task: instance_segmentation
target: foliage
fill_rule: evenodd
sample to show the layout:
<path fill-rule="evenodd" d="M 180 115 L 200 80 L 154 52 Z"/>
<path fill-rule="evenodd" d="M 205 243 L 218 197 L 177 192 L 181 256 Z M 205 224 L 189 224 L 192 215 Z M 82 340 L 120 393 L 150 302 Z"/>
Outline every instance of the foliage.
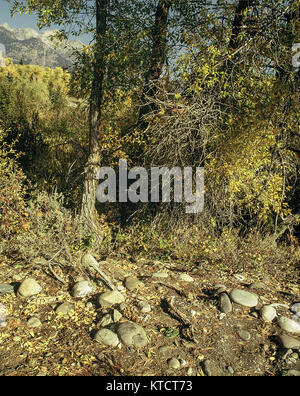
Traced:
<path fill-rule="evenodd" d="M 61 69 L 46 69 L 36 66 L 13 65 L 10 61 L 0 71 L 0 127 L 5 133 L 2 138 L 5 149 L 1 158 L 3 182 L 12 197 L 10 208 L 14 207 L 19 216 L 23 204 L 22 172 L 9 163 L 18 165 L 34 185 L 26 211 L 32 218 L 30 224 L 25 221 L 27 232 L 19 234 L 15 241 L 17 248 L 23 258 L 38 257 L 47 246 L 52 252 L 63 239 L 65 252 L 95 249 L 101 254 L 147 254 L 154 257 L 178 260 L 185 264 L 209 260 L 217 265 L 237 263 L 242 246 L 254 253 L 255 249 L 260 252 L 255 264 L 274 256 L 263 257 L 262 246 L 268 246 L 264 238 L 255 243 L 255 229 L 266 235 L 278 232 L 288 217 L 299 210 L 297 195 L 299 191 L 299 73 L 291 67 L 291 46 L 299 36 L 296 13 L 298 5 L 294 2 L 268 0 L 264 2 L 222 0 L 209 5 L 204 1 L 195 2 L 166 0 L 171 9 L 168 24 L 168 52 L 165 65 L 158 65 L 164 73 L 158 80 L 149 82 L 149 92 L 156 93 L 146 98 L 154 112 L 146 114 L 147 128 L 138 123 L 146 75 L 153 59 L 153 21 L 159 1 L 111 1 L 106 33 L 103 39 L 103 99 L 101 94 L 101 128 L 101 139 L 98 143 L 101 165 L 117 168 L 119 159 L 128 159 L 128 165 L 199 167 L 205 167 L 205 211 L 197 216 L 186 216 L 183 205 L 98 205 L 103 230 L 106 237 L 102 246 L 95 246 L 93 234 L 75 234 L 81 226 L 66 208 L 78 210 L 84 177 L 84 166 L 90 153 L 89 140 L 91 115 L 89 111 L 91 89 L 97 57 L 96 33 L 94 22 L 96 1 L 14 1 L 13 11 L 37 13 L 40 28 L 56 23 L 61 29 L 56 35 L 62 40 L 70 35 L 91 34 L 95 40 L 77 52 L 77 61 L 71 74 Z M 5 223 L 16 233 L 16 221 L 11 208 Z M 64 196 L 63 203 L 57 200 L 56 192 Z M 124 233 L 119 223 L 130 225 Z M 20 195 L 20 206 L 16 199 Z"/>
<path fill-rule="evenodd" d="M 47 69 L 37 66 L 10 65 L 0 70 L 0 124 L 4 131 L 7 131 L 7 142 L 16 141 L 15 148 L 19 155 L 18 162 L 30 180 L 40 188 L 50 192 L 57 190 L 65 193 L 67 206 L 73 205 L 79 199 L 80 185 L 80 175 L 86 155 L 86 108 L 83 101 L 68 96 L 70 75 L 61 68 L 53 69 Z M 76 170 L 76 177 L 73 176 Z"/>
<path fill-rule="evenodd" d="M 74 216 L 70 211 L 63 207 L 63 200 L 62 196 L 57 194 L 49 195 L 45 193 L 39 193 L 27 202 L 26 207 L 26 229 L 16 234 L 12 240 L 8 241 L 4 246 L 4 253 L 9 254 L 13 254 L 19 259 L 21 259 L 28 263 L 33 262 L 37 259 L 46 259 L 50 260 L 54 254 L 59 253 L 60 261 L 69 262 L 72 260 L 72 255 L 79 249 L 85 246 L 85 241 L 87 237 L 78 217 Z"/>
<path fill-rule="evenodd" d="M 17 234 L 27 229 L 28 225 L 28 214 L 26 210 L 26 205 L 24 199 L 26 191 L 24 185 L 25 178 L 21 169 L 17 166 L 16 162 L 13 158 L 15 154 L 13 146 L 5 144 L 5 138 L 6 136 L 4 132 L 0 130 L 0 181 L 1 185 L 0 198 L 0 224 L 1 250 L 3 247 L 3 243 L 13 237 Z"/>

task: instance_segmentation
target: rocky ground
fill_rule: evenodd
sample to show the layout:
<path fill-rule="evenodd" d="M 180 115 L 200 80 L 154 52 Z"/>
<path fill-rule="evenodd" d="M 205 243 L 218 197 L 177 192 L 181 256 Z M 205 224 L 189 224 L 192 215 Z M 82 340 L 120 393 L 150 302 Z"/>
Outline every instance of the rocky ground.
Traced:
<path fill-rule="evenodd" d="M 63 269 L 52 261 L 26 266 L 3 259 L 1 264 L 0 285 L 0 376 L 11 376 L 172 376 L 300 376 L 300 299 L 299 272 L 294 268 L 247 268 L 241 273 L 211 267 L 208 263 L 189 268 L 175 263 L 164 263 L 143 258 L 135 259 L 107 259 L 98 263 L 89 253 L 79 263 Z"/>

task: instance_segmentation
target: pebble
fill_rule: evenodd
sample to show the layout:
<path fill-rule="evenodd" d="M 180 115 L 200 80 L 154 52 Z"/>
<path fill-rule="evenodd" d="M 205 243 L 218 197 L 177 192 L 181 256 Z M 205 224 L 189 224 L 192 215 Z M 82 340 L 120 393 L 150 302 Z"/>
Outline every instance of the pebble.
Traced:
<path fill-rule="evenodd" d="M 283 316 L 280 316 L 277 321 L 279 326 L 283 330 L 291 333 L 300 334 L 300 324 L 294 320 Z"/>
<path fill-rule="evenodd" d="M 140 301 L 137 305 L 141 312 L 143 313 L 147 313 L 151 311 L 151 305 L 144 301 Z"/>
<path fill-rule="evenodd" d="M 126 288 L 130 291 L 132 291 L 136 289 L 140 286 L 140 282 L 136 277 L 130 276 L 126 278 L 125 283 Z"/>
<path fill-rule="evenodd" d="M 252 293 L 248 292 L 244 290 L 237 289 L 233 289 L 230 294 L 230 297 L 232 301 L 240 305 L 247 307 L 253 307 L 257 306 L 258 302 L 258 296 Z"/>
<path fill-rule="evenodd" d="M 185 273 L 182 273 L 179 278 L 180 281 L 189 282 L 194 282 L 194 279 L 189 275 Z"/>
<path fill-rule="evenodd" d="M 213 294 L 218 295 L 222 293 L 225 293 L 227 290 L 228 289 L 224 286 L 222 286 L 218 288 L 216 290 L 215 288 L 215 293 Z"/>
<path fill-rule="evenodd" d="M 99 264 L 95 258 L 89 253 L 85 254 L 82 258 L 82 263 L 83 265 L 88 267 L 93 266 L 91 267 L 95 266 L 98 266 Z"/>
<path fill-rule="evenodd" d="M 192 376 L 194 371 L 193 370 L 192 366 L 191 368 L 190 366 L 187 370 L 187 376 Z"/>
<path fill-rule="evenodd" d="M 221 284 L 216 284 L 213 288 L 214 290 L 218 290 L 217 291 L 222 289 L 222 290 L 224 293 L 227 289 L 225 285 Z"/>
<path fill-rule="evenodd" d="M 157 272 L 153 274 L 152 277 L 157 278 L 168 278 L 169 276 L 169 274 L 165 272 Z"/>
<path fill-rule="evenodd" d="M 260 310 L 260 312 L 261 318 L 265 321 L 263 322 L 269 323 L 273 322 L 277 315 L 277 313 L 274 307 L 270 305 L 265 305 L 267 306 L 263 306 Z"/>
<path fill-rule="evenodd" d="M 267 289 L 267 287 L 264 283 L 260 282 L 256 282 L 252 283 L 249 287 L 249 289 L 252 289 L 263 290 Z"/>
<path fill-rule="evenodd" d="M 168 364 L 169 368 L 174 369 L 179 369 L 181 365 L 178 359 L 177 359 L 173 357 L 174 358 L 172 358 L 168 360 Z"/>
<path fill-rule="evenodd" d="M 202 363 L 202 367 L 204 374 L 208 376 L 209 377 L 213 376 L 212 375 L 211 365 L 211 361 L 209 360 L 204 360 Z"/>
<path fill-rule="evenodd" d="M 117 347 L 120 342 L 118 337 L 115 333 L 108 329 L 101 329 L 95 333 L 94 339 L 98 342 L 108 346 Z"/>
<path fill-rule="evenodd" d="M 39 294 L 42 290 L 42 288 L 36 280 L 32 278 L 26 278 L 21 284 L 18 290 L 18 294 L 21 296 L 26 298 L 29 297 Z"/>
<path fill-rule="evenodd" d="M 124 295 L 119 292 L 115 290 L 113 291 L 109 291 L 99 296 L 98 301 L 101 307 L 104 308 L 108 308 L 114 306 L 114 305 L 123 303 L 125 300 Z"/>
<path fill-rule="evenodd" d="M 277 339 L 281 347 L 288 349 L 299 349 L 300 351 L 300 341 L 294 338 L 287 335 L 281 335 L 277 337 Z"/>
<path fill-rule="evenodd" d="M 251 338 L 251 334 L 247 331 L 243 330 L 239 330 L 238 333 L 239 337 L 243 340 L 245 341 L 249 341 Z"/>
<path fill-rule="evenodd" d="M 0 296 L 3 295 L 10 294 L 14 293 L 14 287 L 9 284 L 0 284 Z"/>
<path fill-rule="evenodd" d="M 300 303 L 297 303 L 292 306 L 291 311 L 300 317 Z"/>
<path fill-rule="evenodd" d="M 93 287 L 90 283 L 89 281 L 85 280 L 83 281 L 78 282 L 73 286 L 72 291 L 72 296 L 75 298 L 81 298 L 85 297 L 93 291 Z"/>
<path fill-rule="evenodd" d="M 240 281 L 241 281 L 241 282 L 245 280 L 245 276 L 241 274 L 235 274 L 233 275 L 234 277 L 235 278 Z"/>
<path fill-rule="evenodd" d="M 226 314 L 232 311 L 232 306 L 231 301 L 227 293 L 222 292 L 219 297 L 219 308 L 221 312 Z"/>
<path fill-rule="evenodd" d="M 230 366 L 229 367 L 228 365 L 227 370 L 232 376 L 235 372 L 234 369 Z"/>
<path fill-rule="evenodd" d="M 116 309 L 114 309 L 113 314 L 113 320 L 115 323 L 119 321 L 122 317 L 122 314 Z"/>
<path fill-rule="evenodd" d="M 161 355 L 166 355 L 168 353 L 169 349 L 167 346 L 160 346 L 158 349 L 158 353 Z"/>
<path fill-rule="evenodd" d="M 132 322 L 124 322 L 118 326 L 117 333 L 121 340 L 128 346 L 133 346 L 137 347 L 137 348 L 146 346 L 148 343 L 148 339 L 144 330 L 142 327 Z"/>
<path fill-rule="evenodd" d="M 105 314 L 100 321 L 98 325 L 102 327 L 103 327 L 107 326 L 113 322 L 112 318 L 110 314 Z"/>
<path fill-rule="evenodd" d="M 75 308 L 74 304 L 73 304 L 69 302 L 64 302 L 66 303 L 63 303 L 56 308 L 56 312 L 59 313 L 63 313 L 61 314 L 67 315 L 70 311 L 75 309 Z"/>
<path fill-rule="evenodd" d="M 41 326 L 42 326 L 42 324 L 39 318 L 35 317 L 31 317 L 27 322 L 27 326 L 30 328 L 37 328 Z"/>

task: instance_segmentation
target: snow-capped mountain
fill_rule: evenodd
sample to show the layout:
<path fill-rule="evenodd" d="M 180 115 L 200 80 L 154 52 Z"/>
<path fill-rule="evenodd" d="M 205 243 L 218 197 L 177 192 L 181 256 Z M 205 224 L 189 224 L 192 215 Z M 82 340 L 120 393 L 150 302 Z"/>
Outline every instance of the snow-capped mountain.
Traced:
<path fill-rule="evenodd" d="M 51 40 L 50 37 L 53 35 L 54 31 L 49 30 L 41 32 L 40 33 L 33 29 L 29 28 L 12 28 L 6 23 L 0 26 L 0 44 L 4 45 L 6 52 L 5 56 L 11 58 L 14 63 L 33 64 L 48 67 L 71 67 L 74 61 L 72 54 L 73 49 L 79 49 L 84 45 L 78 40 L 73 40 L 63 45 Z"/>

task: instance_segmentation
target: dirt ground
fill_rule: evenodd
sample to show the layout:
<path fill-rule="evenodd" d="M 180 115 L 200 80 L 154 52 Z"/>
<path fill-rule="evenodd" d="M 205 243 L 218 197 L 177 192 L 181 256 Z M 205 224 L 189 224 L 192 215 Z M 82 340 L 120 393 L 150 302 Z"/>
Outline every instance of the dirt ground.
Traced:
<path fill-rule="evenodd" d="M 97 296 L 108 290 L 95 274 L 93 281 L 98 284 L 96 293 L 81 299 L 72 298 L 70 291 L 77 277 L 86 275 L 73 267 L 65 268 L 60 274 L 66 281 L 65 286 L 41 267 L 26 266 L 1 259 L 0 283 L 11 283 L 17 290 L 23 278 L 34 277 L 43 288 L 38 298 L 24 299 L 15 294 L 0 296 L 0 302 L 6 311 L 6 327 L 0 327 L 0 376 L 191 376 L 202 376 L 207 374 L 203 368 L 203 362 L 209 360 L 211 364 L 211 375 L 228 376 L 278 376 L 285 369 L 300 370 L 299 357 L 296 364 L 290 366 L 280 358 L 282 352 L 275 337 L 283 332 L 276 323 L 265 323 L 253 310 L 233 303 L 233 311 L 222 317 L 214 291 L 216 283 L 225 285 L 229 293 L 232 288 L 247 289 L 252 282 L 261 281 L 267 288 L 251 291 L 259 296 L 260 306 L 271 303 L 278 303 L 292 305 L 300 301 L 299 270 L 293 267 L 273 267 L 261 269 L 250 267 L 242 269 L 243 281 L 234 277 L 236 270 L 216 269 L 206 262 L 190 268 L 174 263 L 163 263 L 150 260 L 146 257 L 124 259 L 108 258 L 100 263 L 100 268 L 121 287 L 126 277 L 132 274 L 142 281 L 142 286 L 132 292 L 124 288 L 125 306 L 102 310 L 97 303 Z M 133 321 L 145 329 L 149 342 L 146 347 L 138 349 L 125 346 L 113 348 L 97 343 L 92 337 L 100 328 L 98 323 L 105 313 L 109 313 L 118 308 L 123 316 L 120 321 Z M 75 305 L 75 310 L 65 316 L 54 311 L 57 305 L 68 300 Z M 28 329 L 27 322 L 30 317 L 38 317 L 43 325 L 36 329 Z M 143 313 L 136 307 L 139 299 L 148 302 L 152 308 L 149 313 Z M 167 363 L 173 356 L 181 362 L 179 369 L 171 369 Z M 243 341 L 237 333 L 242 329 L 251 333 L 251 340 Z M 188 273 L 195 281 L 190 283 L 180 281 L 179 277 L 182 272 Z M 157 279 L 152 276 L 155 271 L 163 271 L 169 274 L 169 278 Z M 173 295 L 175 311 L 171 310 L 168 302 Z"/>

